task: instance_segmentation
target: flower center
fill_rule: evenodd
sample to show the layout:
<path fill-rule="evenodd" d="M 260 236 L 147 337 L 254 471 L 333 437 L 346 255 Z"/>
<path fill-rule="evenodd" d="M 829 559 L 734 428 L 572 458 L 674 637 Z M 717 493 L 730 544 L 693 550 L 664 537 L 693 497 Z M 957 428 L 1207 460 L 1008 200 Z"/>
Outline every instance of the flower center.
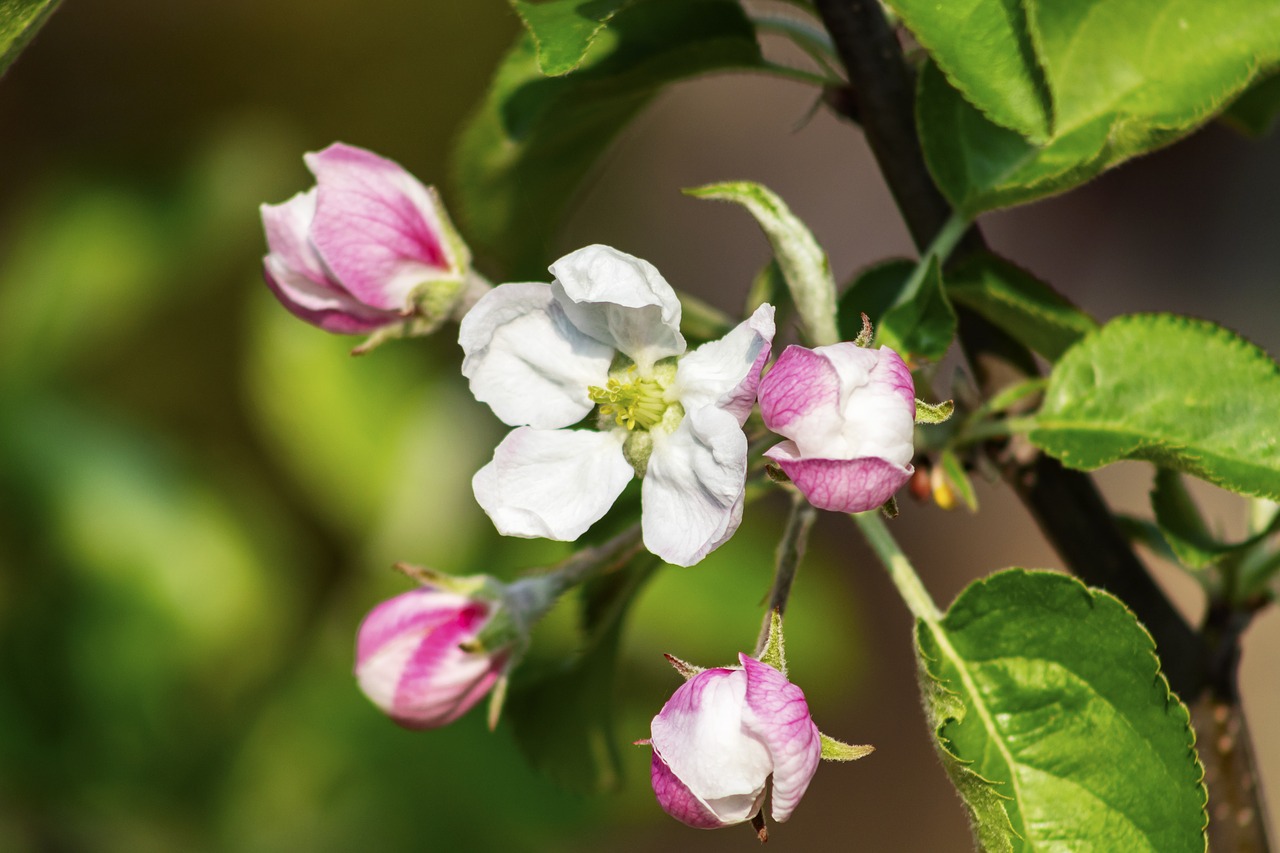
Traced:
<path fill-rule="evenodd" d="M 634 375 L 635 368 L 631 367 L 624 376 L 628 377 L 626 382 L 612 376 L 605 387 L 593 386 L 588 387 L 589 398 L 599 406 L 600 413 L 605 416 L 612 416 L 618 425 L 633 431 L 637 426 L 646 431 L 661 421 L 668 407 L 662 386 L 654 378 L 628 378 Z"/>

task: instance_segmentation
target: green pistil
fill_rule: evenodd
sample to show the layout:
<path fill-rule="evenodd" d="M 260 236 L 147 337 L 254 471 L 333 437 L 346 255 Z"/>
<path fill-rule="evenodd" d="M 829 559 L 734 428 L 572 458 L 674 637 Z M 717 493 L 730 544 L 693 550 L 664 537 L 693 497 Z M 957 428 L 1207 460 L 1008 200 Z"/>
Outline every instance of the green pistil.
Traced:
<path fill-rule="evenodd" d="M 667 408 L 662 386 L 652 378 L 639 378 L 624 382 L 611 377 L 605 387 L 589 386 L 588 391 L 590 399 L 597 404 L 602 415 L 613 416 L 618 425 L 633 431 L 637 426 L 646 431 L 661 421 Z"/>

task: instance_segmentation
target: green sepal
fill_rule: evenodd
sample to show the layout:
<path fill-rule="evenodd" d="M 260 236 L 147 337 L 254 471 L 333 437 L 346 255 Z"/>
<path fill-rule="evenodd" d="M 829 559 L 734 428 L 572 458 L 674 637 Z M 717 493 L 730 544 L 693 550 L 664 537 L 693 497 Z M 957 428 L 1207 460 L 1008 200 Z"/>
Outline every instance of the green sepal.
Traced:
<path fill-rule="evenodd" d="M 917 398 L 915 402 L 916 406 L 915 421 L 919 423 L 932 424 L 940 424 L 950 419 L 954 412 L 955 406 L 953 400 L 947 400 L 937 404 L 927 403 Z"/>
<path fill-rule="evenodd" d="M 848 744 L 830 737 L 820 732 L 821 758 L 823 760 L 844 762 L 857 760 L 866 756 L 875 751 L 875 747 L 870 745 L 856 745 Z"/>
<path fill-rule="evenodd" d="M 681 676 L 684 680 L 688 681 L 705 670 L 705 668 L 694 665 L 672 655 L 664 653 L 664 657 Z"/>
<path fill-rule="evenodd" d="M 784 638 L 781 613 L 776 608 L 771 611 L 768 631 L 765 644 L 759 655 L 758 660 L 776 669 L 785 677 L 787 673 L 787 667 L 785 655 L 785 642 Z"/>
<path fill-rule="evenodd" d="M 886 519 L 893 519 L 899 516 L 899 507 L 895 496 L 890 496 L 880 508 L 880 510 Z"/>

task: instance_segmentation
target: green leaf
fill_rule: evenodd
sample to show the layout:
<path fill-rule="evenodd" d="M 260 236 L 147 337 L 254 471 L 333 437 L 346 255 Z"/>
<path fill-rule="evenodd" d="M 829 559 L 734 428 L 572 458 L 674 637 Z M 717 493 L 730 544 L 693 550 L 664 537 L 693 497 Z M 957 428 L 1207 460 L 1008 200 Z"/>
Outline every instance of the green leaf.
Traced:
<path fill-rule="evenodd" d="M 810 338 L 819 345 L 836 343 L 841 339 L 836 324 L 836 292 L 828 258 L 808 228 L 775 193 L 762 185 L 753 182 L 740 181 L 715 184 L 683 190 L 687 194 L 696 198 L 722 200 L 741 204 L 753 215 L 771 244 L 775 259 L 789 288 L 799 316 Z"/>
<path fill-rule="evenodd" d="M 839 298 L 837 312 L 839 329 L 843 340 L 853 340 L 862 332 L 861 315 L 865 313 L 873 324 L 878 324 L 886 311 L 894 304 L 915 268 L 915 260 L 895 258 L 874 265 L 860 272 Z"/>
<path fill-rule="evenodd" d="M 956 316 L 944 292 L 941 273 L 936 258 L 930 257 L 924 274 L 908 282 L 893 306 L 886 310 L 877 327 L 877 338 L 881 344 L 888 346 L 903 355 L 925 360 L 939 360 L 950 345 L 956 333 Z"/>
<path fill-rule="evenodd" d="M 592 43 L 614 15 L 634 0 L 545 0 L 539 3 L 526 0 L 510 0 L 511 5 L 520 17 L 535 42 L 540 71 L 549 76 L 560 76 L 575 70 L 583 60 Z"/>
<path fill-rule="evenodd" d="M 1260 137 L 1265 135 L 1271 130 L 1280 114 L 1280 72 L 1272 75 L 1257 82 L 1244 92 L 1223 114 L 1222 118 L 1226 123 L 1251 136 Z"/>
<path fill-rule="evenodd" d="M 499 66 L 486 98 L 463 130 L 453 154 L 456 191 L 463 228 L 471 247 L 502 267 L 503 277 L 535 279 L 546 275 L 548 245 L 573 195 L 589 169 L 617 135 L 668 83 L 711 72 L 766 67 L 751 24 L 738 4 L 730 0 L 647 0 L 642 8 L 621 10 L 595 39 L 579 67 L 570 75 L 548 79 L 539 70 L 533 38 L 524 32 Z"/>
<path fill-rule="evenodd" d="M 0 76 L 4 73 L 35 34 L 59 5 L 60 0 L 0 0 Z"/>
<path fill-rule="evenodd" d="M 1020 343 L 1051 361 L 1056 361 L 1069 346 L 1099 326 L 1094 320 L 1033 275 L 1008 261 L 984 252 L 966 259 L 946 276 L 946 292 L 951 299 L 972 309 L 1005 331 Z"/>
<path fill-rule="evenodd" d="M 1013 852 L 1060 849 L 1204 853 L 1206 796 L 1187 708 L 1172 694 L 1161 672 L 1151 637 L 1119 600 L 1063 574 L 1011 569 L 969 585 L 938 623 L 917 622 L 916 634 L 923 689 L 941 758 L 968 807 L 981 850 Z"/>
<path fill-rule="evenodd" d="M 1181 138 L 1211 118 L 1254 80 L 1280 65 L 1280 6 L 1268 0 L 1223 0 L 1209 4 L 1185 0 L 1084 0 L 1068 3 L 1051 0 L 1024 0 L 1025 17 L 1011 0 L 975 2 L 975 26 L 987 26 L 1001 13 L 1009 22 L 988 42 L 946 37 L 937 43 L 935 60 L 947 74 L 931 63 L 921 76 L 918 115 L 926 159 L 940 187 L 956 207 L 968 215 L 1065 190 L 1122 161 Z M 1048 136 L 1030 122 L 1033 112 L 1014 110 L 1011 104 L 1034 105 L 1026 92 L 1039 78 L 1042 72 L 1052 109 Z M 955 12 L 950 4 L 919 4 L 912 26 L 933 38 Z M 1033 55 L 1027 56 L 1027 40 L 1015 37 L 1026 26 Z"/>
<path fill-rule="evenodd" d="M 1053 121 L 1052 103 L 1034 52 L 1022 3 L 1017 0 L 953 0 L 944 4 L 932 0 L 889 0 L 889 4 L 902 18 L 911 31 L 956 88 L 972 103 L 978 105 L 991 120 L 1033 140 L 1044 141 L 1051 133 Z"/>
<path fill-rule="evenodd" d="M 1275 499 L 1280 496 L 1280 369 L 1264 351 L 1230 331 L 1209 322 L 1171 315 L 1155 314 L 1118 317 L 1068 350 L 1051 373 L 1043 405 L 1029 436 L 1033 443 L 1068 466 L 1088 471 L 1121 459 L 1141 459 L 1189 473 L 1236 492 Z"/>

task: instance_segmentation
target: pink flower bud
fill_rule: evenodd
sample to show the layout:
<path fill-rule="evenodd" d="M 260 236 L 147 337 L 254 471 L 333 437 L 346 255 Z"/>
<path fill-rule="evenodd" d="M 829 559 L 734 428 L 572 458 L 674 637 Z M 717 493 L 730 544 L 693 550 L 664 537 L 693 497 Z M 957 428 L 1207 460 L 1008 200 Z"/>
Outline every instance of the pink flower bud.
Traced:
<path fill-rule="evenodd" d="M 914 387 L 910 372 L 898 354 L 889 348 L 868 349 L 847 342 L 810 349 L 789 345 L 760 384 L 759 401 L 765 424 L 771 430 L 789 439 L 766 451 L 814 506 L 832 511 L 857 512 L 871 510 L 885 503 L 911 476 L 915 411 Z"/>
<path fill-rule="evenodd" d="M 669 815 L 695 828 L 715 828 L 751 820 L 762 808 L 767 778 L 772 777 L 771 815 L 776 822 L 785 822 L 794 811 L 819 764 L 821 748 L 819 731 L 811 720 L 803 692 L 772 667 L 740 653 L 741 668 L 709 668 L 692 677 L 676 691 L 651 723 L 651 782 L 660 805 Z"/>
<path fill-rule="evenodd" d="M 355 673 L 361 690 L 396 723 L 413 730 L 444 726 L 461 716 L 489 692 L 502 672 L 508 656 L 507 647 L 492 652 L 468 651 L 461 647 L 475 640 L 497 608 L 496 603 L 424 586 L 381 603 L 368 614 L 358 630 Z"/>
<path fill-rule="evenodd" d="M 316 177 L 317 185 L 281 204 L 260 206 L 269 252 L 263 260 L 266 283 L 288 310 L 307 322 L 338 334 L 365 334 L 415 315 L 432 295 L 427 290 L 434 285 L 461 293 L 469 265 L 467 250 L 450 223 L 434 189 L 426 187 L 396 163 L 355 147 L 337 142 L 320 152 L 303 155 L 308 167 Z"/>

